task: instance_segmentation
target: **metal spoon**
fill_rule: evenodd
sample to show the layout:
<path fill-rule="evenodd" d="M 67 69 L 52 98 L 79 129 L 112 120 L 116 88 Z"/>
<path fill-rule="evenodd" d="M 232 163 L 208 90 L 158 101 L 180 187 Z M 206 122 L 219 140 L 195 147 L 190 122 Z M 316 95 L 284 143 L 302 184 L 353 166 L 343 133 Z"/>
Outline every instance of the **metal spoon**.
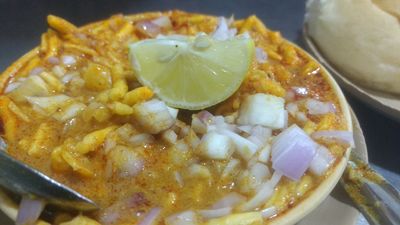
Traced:
<path fill-rule="evenodd" d="M 91 200 L 68 187 L 56 181 L 42 173 L 19 161 L 13 158 L 7 154 L 7 145 L 1 137 L 0 139 L 0 185 L 5 188 L 13 192 L 22 196 L 32 196 L 44 200 L 48 204 L 56 205 L 62 208 L 79 210 L 81 211 L 85 211 L 98 209 L 98 206 Z"/>
<path fill-rule="evenodd" d="M 379 225 L 383 224 L 388 225 L 400 225 L 400 196 L 399 191 L 368 165 L 368 163 L 360 159 L 356 154 L 352 152 L 346 169 L 340 182 L 355 205 L 365 217 L 371 225 Z M 335 69 L 323 55 L 309 35 L 305 24 L 303 27 L 303 38 L 307 48 L 321 64 L 325 66 L 327 70 L 337 77 L 343 77 L 338 70 Z"/>

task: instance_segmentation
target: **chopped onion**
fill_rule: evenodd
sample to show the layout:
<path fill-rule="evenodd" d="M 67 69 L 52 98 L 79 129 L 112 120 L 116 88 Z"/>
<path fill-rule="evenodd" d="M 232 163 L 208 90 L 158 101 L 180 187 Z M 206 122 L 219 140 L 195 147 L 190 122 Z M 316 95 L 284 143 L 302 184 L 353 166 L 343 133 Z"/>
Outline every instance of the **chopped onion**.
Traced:
<path fill-rule="evenodd" d="M 265 179 L 271 175 L 269 170 L 267 166 L 265 164 L 261 163 L 257 162 L 259 163 L 255 163 L 250 169 L 250 173 L 256 183 L 261 184 Z"/>
<path fill-rule="evenodd" d="M 229 25 L 227 19 L 223 17 L 219 17 L 218 20 L 218 24 L 215 30 L 210 36 L 216 40 L 222 41 L 225 40 L 232 38 L 236 35 L 237 30 L 235 28 L 229 29 Z"/>
<path fill-rule="evenodd" d="M 151 37 L 156 37 L 161 31 L 160 26 L 159 26 L 151 21 L 145 20 L 146 21 L 141 21 L 136 24 L 136 27 L 143 33 Z"/>
<path fill-rule="evenodd" d="M 153 99 L 142 103 L 136 104 L 132 107 L 133 111 L 132 115 L 136 122 L 137 122 L 142 126 L 145 131 L 152 134 L 156 134 L 169 128 L 175 123 L 176 119 L 171 115 L 170 110 L 165 103 L 157 99 Z"/>
<path fill-rule="evenodd" d="M 321 145 L 318 148 L 316 153 L 311 163 L 309 168 L 311 172 L 319 176 L 323 175 L 333 163 L 335 158 L 334 157 L 327 148 Z"/>
<path fill-rule="evenodd" d="M 271 146 L 270 144 L 266 144 L 260 151 L 258 157 L 258 161 L 265 163 L 267 163 L 269 160 L 270 155 L 271 151 Z"/>
<path fill-rule="evenodd" d="M 254 154 L 257 151 L 258 147 L 257 145 L 243 137 L 229 130 L 219 130 L 218 132 L 227 136 L 230 137 L 233 142 L 235 146 L 235 150 L 236 150 L 238 154 L 246 160 L 249 160 Z"/>
<path fill-rule="evenodd" d="M 177 141 L 175 145 L 175 148 L 178 150 L 185 152 L 189 150 L 189 147 L 187 143 L 182 139 L 178 141 Z"/>
<path fill-rule="evenodd" d="M 67 84 L 68 83 L 74 78 L 77 76 L 75 73 L 68 73 L 70 74 L 65 74 L 61 79 L 61 81 L 63 84 Z"/>
<path fill-rule="evenodd" d="M 248 139 L 253 141 L 254 143 L 258 145 L 259 149 L 260 148 L 265 145 L 265 144 L 271 136 L 272 134 L 272 129 L 261 126 L 258 125 L 253 127 L 250 133 L 251 134 L 248 138 Z"/>
<path fill-rule="evenodd" d="M 230 160 L 224 169 L 221 176 L 223 178 L 225 178 L 229 176 L 236 175 L 234 174 L 236 169 L 240 164 L 240 161 L 236 159 L 235 160 L 234 158 Z"/>
<path fill-rule="evenodd" d="M 199 220 L 199 219 L 196 213 L 192 211 L 188 210 L 180 213 L 174 214 L 166 218 L 164 221 L 166 225 L 194 225 L 198 224 Z"/>
<path fill-rule="evenodd" d="M 286 106 L 286 109 L 290 115 L 295 116 L 296 114 L 299 110 L 298 108 L 298 104 L 293 102 L 292 102 L 290 104 L 289 102 Z"/>
<path fill-rule="evenodd" d="M 305 113 L 303 112 L 297 112 L 295 116 L 297 120 L 301 121 L 302 122 L 306 122 L 308 119 Z"/>
<path fill-rule="evenodd" d="M 110 138 L 107 138 L 104 143 L 104 148 L 103 148 L 105 153 L 107 154 L 112 148 L 114 148 L 117 144 L 115 140 Z"/>
<path fill-rule="evenodd" d="M 175 179 L 180 187 L 183 187 L 184 186 L 184 182 L 182 177 L 180 173 L 176 171 L 175 170 L 174 175 Z"/>
<path fill-rule="evenodd" d="M 246 197 L 235 192 L 231 192 L 215 203 L 211 208 L 213 209 L 228 208 L 232 208 L 246 201 Z"/>
<path fill-rule="evenodd" d="M 154 137 L 152 135 L 144 133 L 140 134 L 134 135 L 129 138 L 129 143 L 134 146 L 139 146 L 154 142 Z"/>
<path fill-rule="evenodd" d="M 313 99 L 307 99 L 306 103 L 306 107 L 308 111 L 309 114 L 314 115 L 319 115 L 328 113 L 337 111 L 336 110 L 334 104 L 330 102 L 323 102 Z"/>
<path fill-rule="evenodd" d="M 205 219 L 209 219 L 216 218 L 220 217 L 225 216 L 231 213 L 232 209 L 233 208 L 227 207 L 225 208 L 212 209 L 204 210 L 200 210 L 198 211 L 201 216 Z"/>
<path fill-rule="evenodd" d="M 18 212 L 16 220 L 16 225 L 33 225 L 37 221 L 45 206 L 45 203 L 41 200 L 35 199 L 29 198 L 31 197 L 24 196 L 21 201 L 20 203 Z"/>
<path fill-rule="evenodd" d="M 169 129 L 169 130 L 164 131 L 161 136 L 163 140 L 170 144 L 175 144 L 177 140 L 177 135 L 173 130 Z"/>
<path fill-rule="evenodd" d="M 270 180 L 266 182 L 263 183 L 258 190 L 255 196 L 254 196 L 248 201 L 238 207 L 239 211 L 249 211 L 261 206 L 263 204 L 271 197 L 274 191 L 276 186 L 279 182 L 281 178 L 282 174 L 278 173 L 280 172 L 275 171 Z"/>
<path fill-rule="evenodd" d="M 322 139 L 327 141 L 338 142 L 342 144 L 347 145 L 351 147 L 354 147 L 355 144 L 354 143 L 353 133 L 349 131 L 329 130 L 325 130 L 323 131 L 317 131 L 311 134 L 311 137 L 315 139 Z"/>
<path fill-rule="evenodd" d="M 118 211 L 113 211 L 109 210 L 110 212 L 107 211 L 101 214 L 100 216 L 100 220 L 101 224 L 107 225 L 111 225 L 115 223 L 115 221 L 119 219 L 120 215 Z"/>
<path fill-rule="evenodd" d="M 152 23 L 162 28 L 167 28 L 167 29 L 172 27 L 172 24 L 168 16 L 161 16 L 161 17 L 154 19 L 151 21 Z"/>
<path fill-rule="evenodd" d="M 252 134 L 251 133 L 253 126 L 251 125 L 242 125 L 237 127 L 239 130 L 244 132 L 248 134 Z"/>
<path fill-rule="evenodd" d="M 70 119 L 75 117 L 86 108 L 86 105 L 82 103 L 77 102 L 71 104 L 65 108 L 61 109 L 52 115 L 54 118 L 62 122 L 64 122 Z"/>
<path fill-rule="evenodd" d="M 196 115 L 195 114 L 192 118 L 191 126 L 194 131 L 199 134 L 203 134 L 207 132 L 207 124 L 205 123 L 201 120 Z"/>
<path fill-rule="evenodd" d="M 59 64 L 60 60 L 56 57 L 54 56 L 52 56 L 48 58 L 47 61 L 51 64 L 55 65 Z"/>
<path fill-rule="evenodd" d="M 138 224 L 139 225 L 154 225 L 154 223 L 159 215 L 160 215 L 161 209 L 162 208 L 157 207 L 156 208 L 152 208 L 146 215 Z"/>
<path fill-rule="evenodd" d="M 260 47 L 256 47 L 255 51 L 256 57 L 258 63 L 266 63 L 268 58 L 268 57 L 265 51 L 261 48 Z"/>
<path fill-rule="evenodd" d="M 64 68 L 58 65 L 57 65 L 52 68 L 52 72 L 58 77 L 62 77 L 64 76 L 66 72 Z"/>
<path fill-rule="evenodd" d="M 285 100 L 289 102 L 294 101 L 296 98 L 295 92 L 292 90 L 290 89 L 286 91 Z"/>
<path fill-rule="evenodd" d="M 36 67 L 30 71 L 29 76 L 32 76 L 37 75 L 44 71 L 44 68 L 42 67 Z"/>
<path fill-rule="evenodd" d="M 77 62 L 76 61 L 75 57 L 74 57 L 70 55 L 64 55 L 61 57 L 61 61 L 62 61 L 64 65 L 69 66 L 73 65 Z"/>
<path fill-rule="evenodd" d="M 295 180 L 299 180 L 309 166 L 316 152 L 317 144 L 300 128 L 296 125 L 292 125 L 292 126 L 285 130 L 276 137 L 273 142 L 272 147 L 272 167 L 287 177 Z"/>
<path fill-rule="evenodd" d="M 276 207 L 272 206 L 273 207 L 266 208 L 261 210 L 261 214 L 264 219 L 270 218 L 276 215 L 277 213 L 278 212 Z"/>
<path fill-rule="evenodd" d="M 200 112 L 197 115 L 197 116 L 203 123 L 207 124 L 211 123 L 212 120 L 214 116 L 209 112 L 204 110 Z"/>
<path fill-rule="evenodd" d="M 4 92 L 6 94 L 14 90 L 20 86 L 22 84 L 19 82 L 11 82 L 13 83 L 9 83 L 5 89 Z"/>
<path fill-rule="evenodd" d="M 304 97 L 308 95 L 308 91 L 306 87 L 292 87 L 292 89 L 297 96 L 299 96 Z"/>

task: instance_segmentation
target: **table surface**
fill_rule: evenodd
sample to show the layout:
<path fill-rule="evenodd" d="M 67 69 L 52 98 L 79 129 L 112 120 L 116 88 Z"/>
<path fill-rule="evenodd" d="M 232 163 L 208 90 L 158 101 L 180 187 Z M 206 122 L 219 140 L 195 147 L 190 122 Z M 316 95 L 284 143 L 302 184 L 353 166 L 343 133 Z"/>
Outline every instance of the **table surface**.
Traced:
<path fill-rule="evenodd" d="M 26 52 L 39 44 L 40 40 L 40 34 L 46 31 L 47 27 L 46 20 L 46 15 L 53 14 L 63 17 L 77 25 L 82 25 L 94 21 L 106 18 L 113 14 L 120 13 L 126 14 L 139 12 L 178 9 L 224 16 L 228 17 L 233 15 L 237 18 L 243 18 L 255 13 L 270 29 L 281 31 L 284 37 L 302 46 L 301 29 L 303 21 L 305 4 L 305 0 L 236 0 L 224 1 L 202 0 L 197 1 L 179 0 L 146 0 L 92 1 L 70 0 L 66 1 L 22 0 L 0 0 L 0 71 L 5 70 L 7 66 Z M 369 153 L 369 159 L 395 186 L 400 187 L 400 177 L 396 174 L 400 174 L 399 152 L 400 140 L 400 123 L 395 121 L 376 111 L 364 103 L 345 92 L 346 97 L 357 115 L 365 135 Z"/>

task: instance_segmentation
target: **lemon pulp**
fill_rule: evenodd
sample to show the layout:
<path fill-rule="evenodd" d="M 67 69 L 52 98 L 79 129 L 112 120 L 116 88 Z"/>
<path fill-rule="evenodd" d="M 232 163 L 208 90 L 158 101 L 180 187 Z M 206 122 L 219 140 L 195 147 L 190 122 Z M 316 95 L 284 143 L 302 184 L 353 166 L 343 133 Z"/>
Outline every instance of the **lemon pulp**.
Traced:
<path fill-rule="evenodd" d="M 224 100 L 233 94 L 239 87 L 249 69 L 252 60 L 254 55 L 254 43 L 250 37 L 243 35 L 224 41 L 217 41 L 204 34 L 200 34 L 194 37 L 177 36 L 143 40 L 130 45 L 130 56 L 137 78 L 142 84 L 151 88 L 161 100 L 165 102 L 170 106 L 178 108 L 195 110 L 205 108 L 216 104 Z"/>

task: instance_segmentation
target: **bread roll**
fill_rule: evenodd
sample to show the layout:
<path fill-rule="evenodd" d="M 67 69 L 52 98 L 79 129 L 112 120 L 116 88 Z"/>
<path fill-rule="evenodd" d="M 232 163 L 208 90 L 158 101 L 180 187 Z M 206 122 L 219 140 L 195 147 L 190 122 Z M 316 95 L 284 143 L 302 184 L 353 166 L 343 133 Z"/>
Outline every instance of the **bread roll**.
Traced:
<path fill-rule="evenodd" d="M 374 89 L 386 92 L 400 94 L 400 25 L 398 17 L 400 5 L 398 0 L 361 0 L 308 0 L 307 7 L 306 21 L 308 25 L 309 33 L 326 57 L 331 62 L 347 76 L 358 84 Z"/>

